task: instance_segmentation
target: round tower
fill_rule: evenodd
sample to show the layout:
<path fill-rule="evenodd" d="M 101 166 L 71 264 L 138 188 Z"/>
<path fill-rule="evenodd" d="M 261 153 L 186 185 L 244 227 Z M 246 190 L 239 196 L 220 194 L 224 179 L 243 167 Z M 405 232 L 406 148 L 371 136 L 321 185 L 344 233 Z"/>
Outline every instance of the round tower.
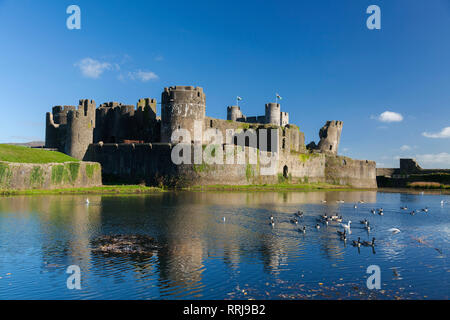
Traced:
<path fill-rule="evenodd" d="M 94 100 L 80 100 L 79 105 L 77 110 L 70 110 L 67 115 L 67 128 L 65 148 L 65 153 L 77 159 L 82 160 L 90 144 L 93 143 L 93 135 L 95 126 L 96 112 L 96 105 Z"/>
<path fill-rule="evenodd" d="M 230 120 L 235 121 L 238 119 L 242 118 L 243 116 L 239 106 L 228 106 L 227 109 L 227 120 Z"/>
<path fill-rule="evenodd" d="M 320 141 L 318 145 L 318 149 L 322 152 L 326 153 L 337 154 L 340 141 L 340 138 L 343 126 L 343 121 L 327 121 L 325 125 L 321 128 L 319 133 Z"/>
<path fill-rule="evenodd" d="M 276 103 L 267 103 L 265 106 L 265 113 L 266 123 L 275 125 L 280 126 L 281 122 L 281 113 L 280 104 Z"/>
<path fill-rule="evenodd" d="M 175 86 L 173 87 L 165 88 L 162 94 L 161 105 L 161 142 L 172 142 L 171 137 L 173 132 L 178 129 L 185 129 L 189 131 L 191 136 L 191 139 L 194 140 L 194 125 L 195 121 L 199 121 L 203 126 L 206 108 L 205 103 L 205 95 L 201 87 L 185 86 Z"/>

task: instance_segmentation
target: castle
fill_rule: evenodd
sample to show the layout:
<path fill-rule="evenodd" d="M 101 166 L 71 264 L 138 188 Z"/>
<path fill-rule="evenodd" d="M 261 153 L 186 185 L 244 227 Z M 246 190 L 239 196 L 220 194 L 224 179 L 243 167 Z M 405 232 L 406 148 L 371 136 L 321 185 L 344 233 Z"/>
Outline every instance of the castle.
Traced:
<path fill-rule="evenodd" d="M 324 182 L 357 187 L 376 188 L 376 176 L 375 161 L 355 160 L 337 155 L 343 125 L 343 121 L 328 121 L 319 131 L 320 142 L 305 145 L 304 133 L 295 125 L 289 123 L 289 114 L 282 111 L 279 103 L 266 103 L 264 116 L 246 117 L 238 106 L 228 106 L 227 111 L 227 120 L 206 117 L 206 97 L 202 88 L 190 86 L 175 86 L 163 89 L 161 100 L 161 115 L 157 116 L 157 99 L 144 98 L 138 101 L 136 106 L 113 102 L 103 103 L 97 109 L 94 100 L 80 100 L 78 107 L 72 106 L 55 106 L 51 112 L 46 114 L 46 148 L 53 148 L 80 160 L 101 162 L 104 180 L 153 184 L 162 182 L 177 184 L 235 184 L 276 183 L 281 181 L 302 182 Z M 171 159 L 173 148 L 178 144 L 188 144 L 194 149 L 196 145 L 208 145 L 211 141 L 209 135 L 191 135 L 191 141 L 174 140 L 174 134 L 179 128 L 194 132 L 198 128 L 201 132 L 212 131 L 225 137 L 225 142 L 220 146 L 221 150 L 229 154 L 230 148 L 239 148 L 248 154 L 254 146 L 250 141 L 254 137 L 249 133 L 267 130 L 267 135 L 255 134 L 258 153 L 258 163 L 234 163 L 229 162 L 208 164 L 195 162 L 175 165 Z M 260 157 L 264 155 L 272 156 L 277 155 L 274 171 L 270 174 L 262 174 L 265 164 L 260 162 Z"/>

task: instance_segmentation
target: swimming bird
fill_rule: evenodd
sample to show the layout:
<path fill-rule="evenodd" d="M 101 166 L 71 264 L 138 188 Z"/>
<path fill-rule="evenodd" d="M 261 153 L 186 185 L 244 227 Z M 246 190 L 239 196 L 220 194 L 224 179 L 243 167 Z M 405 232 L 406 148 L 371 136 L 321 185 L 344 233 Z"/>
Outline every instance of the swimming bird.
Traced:
<path fill-rule="evenodd" d="M 226 220 L 226 217 L 223 217 L 223 222 L 227 221 Z"/>
<path fill-rule="evenodd" d="M 300 228 L 298 229 L 300 233 L 301 231 L 304 235 L 306 232 L 306 226 L 303 226 L 303 228 Z"/>
<path fill-rule="evenodd" d="M 344 229 L 349 230 L 350 230 L 350 226 L 351 222 L 350 219 L 347 224 L 348 225 L 341 223 L 340 224 Z"/>
<path fill-rule="evenodd" d="M 394 234 L 400 233 L 401 232 L 400 229 L 396 228 L 391 228 L 389 229 L 388 230 L 388 231 L 393 233 Z"/>
<path fill-rule="evenodd" d="M 360 200 L 359 203 L 361 204 L 366 203 L 362 200 Z"/>
<path fill-rule="evenodd" d="M 399 208 L 402 210 L 408 210 L 408 207 L 407 206 L 403 206 Z"/>
<path fill-rule="evenodd" d="M 359 236 L 357 241 L 353 240 L 352 245 L 356 247 L 360 247 L 361 245 L 360 238 Z"/>
<path fill-rule="evenodd" d="M 342 216 L 341 216 L 336 219 L 334 220 L 337 222 L 342 222 L 343 220 Z"/>
<path fill-rule="evenodd" d="M 373 237 L 371 242 L 367 241 L 363 241 L 362 244 L 362 245 L 368 247 L 366 246 L 370 246 L 374 247 L 375 245 L 375 238 Z"/>
<path fill-rule="evenodd" d="M 344 234 L 340 236 L 340 240 L 346 242 L 347 240 L 347 236 L 344 232 Z"/>
<path fill-rule="evenodd" d="M 424 212 L 427 213 L 428 211 L 428 207 L 425 208 L 421 210 Z"/>
<path fill-rule="evenodd" d="M 320 225 L 318 224 L 316 224 L 315 228 L 318 229 L 320 229 Z"/>
<path fill-rule="evenodd" d="M 368 232 L 370 232 L 371 227 L 370 226 L 368 222 L 365 226 L 365 227 Z"/>
<path fill-rule="evenodd" d="M 381 216 L 385 215 L 384 214 L 383 209 L 382 209 L 378 211 L 378 214 Z"/>
<path fill-rule="evenodd" d="M 339 231 L 338 229 L 337 233 L 338 235 L 342 237 L 342 236 L 346 234 L 346 230 L 342 231 Z"/>
<path fill-rule="evenodd" d="M 327 214 L 323 215 L 322 214 L 321 218 L 326 219 L 328 218 Z"/>
<path fill-rule="evenodd" d="M 409 214 L 414 215 L 415 215 L 416 212 L 414 210 Z"/>
<path fill-rule="evenodd" d="M 274 219 L 273 215 L 272 214 L 269 218 L 273 223 Z"/>
<path fill-rule="evenodd" d="M 376 213 L 376 210 L 375 209 L 371 209 L 371 213 L 374 214 Z"/>
<path fill-rule="evenodd" d="M 87 198 L 85 202 L 87 206 L 88 205 L 90 204 L 90 203 L 89 199 Z"/>
<path fill-rule="evenodd" d="M 302 218 L 304 214 L 302 211 L 297 211 L 299 212 L 295 213 L 296 216 L 300 218 Z"/>
<path fill-rule="evenodd" d="M 324 200 L 321 200 L 322 203 L 326 203 L 328 201 Z"/>
<path fill-rule="evenodd" d="M 275 224 L 273 220 L 270 222 L 270 224 L 273 228 Z"/>
<path fill-rule="evenodd" d="M 440 204 L 442 205 L 440 206 L 443 206 L 445 202 L 444 200 L 441 200 Z"/>
<path fill-rule="evenodd" d="M 357 205 L 355 203 L 354 208 L 355 209 L 357 209 Z"/>
<path fill-rule="evenodd" d="M 362 224 L 367 225 L 368 224 L 368 220 L 366 219 L 363 220 L 359 222 Z"/>
<path fill-rule="evenodd" d="M 290 220 L 292 222 L 290 223 L 297 224 L 298 224 L 298 220 L 295 218 L 294 218 Z"/>

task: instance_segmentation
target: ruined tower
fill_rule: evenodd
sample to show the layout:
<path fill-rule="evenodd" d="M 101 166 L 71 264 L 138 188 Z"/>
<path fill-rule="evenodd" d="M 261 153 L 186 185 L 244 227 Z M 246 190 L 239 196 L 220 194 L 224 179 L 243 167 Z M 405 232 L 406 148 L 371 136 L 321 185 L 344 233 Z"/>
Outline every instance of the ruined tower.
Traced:
<path fill-rule="evenodd" d="M 64 152 L 65 148 L 66 132 L 67 122 L 67 115 L 69 111 L 77 110 L 75 106 L 56 106 L 52 108 L 52 112 L 46 114 L 46 127 L 45 148 L 57 148 L 60 152 Z"/>
<path fill-rule="evenodd" d="M 342 133 L 343 121 L 327 121 L 325 125 L 321 128 L 319 133 L 320 141 L 318 145 L 318 149 L 322 152 L 326 153 L 337 154 L 340 141 L 341 131 Z"/>
<path fill-rule="evenodd" d="M 281 111 L 280 104 L 276 103 L 267 103 L 265 106 L 265 111 L 266 123 L 275 125 L 280 126 L 281 122 Z"/>
<path fill-rule="evenodd" d="M 67 114 L 67 124 L 65 144 L 65 148 L 64 153 L 81 160 L 83 159 L 88 147 L 93 141 L 93 134 L 95 126 L 96 112 L 96 105 L 94 100 L 80 100 L 77 110 L 70 110 Z"/>
<path fill-rule="evenodd" d="M 205 95 L 201 87 L 185 86 L 176 86 L 174 87 L 165 88 L 162 94 L 161 107 L 161 142 L 171 142 L 171 137 L 173 132 L 178 129 L 184 129 L 189 130 L 192 140 L 194 140 L 194 122 L 199 120 L 202 125 L 204 122 L 206 108 L 205 103 Z M 201 142 L 202 137 L 199 138 Z"/>

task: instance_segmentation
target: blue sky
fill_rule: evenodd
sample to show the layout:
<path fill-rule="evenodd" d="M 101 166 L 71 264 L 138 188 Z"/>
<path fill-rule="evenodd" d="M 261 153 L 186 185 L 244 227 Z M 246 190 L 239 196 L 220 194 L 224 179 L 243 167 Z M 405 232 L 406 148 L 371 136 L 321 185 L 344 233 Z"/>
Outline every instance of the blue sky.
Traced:
<path fill-rule="evenodd" d="M 52 1 L 0 0 L 0 142 L 18 142 L 45 139 L 45 113 L 55 105 L 75 105 L 81 97 L 94 99 L 98 104 L 112 100 L 134 105 L 140 97 L 156 97 L 159 101 L 164 86 L 189 85 L 202 86 L 206 93 L 208 116 L 226 118 L 226 106 L 234 104 L 237 94 L 245 99 L 240 104 L 245 115 L 263 115 L 265 103 L 274 101 L 276 91 L 283 97 L 281 109 L 290 113 L 290 121 L 300 126 L 306 137 L 306 143 L 318 139 L 318 131 L 327 119 L 345 121 L 339 153 L 356 158 L 376 160 L 380 167 L 398 166 L 398 157 L 415 157 L 427 168 L 450 167 L 450 91 L 450 0 L 444 0 L 383 0 L 233 1 L 113 1 Z M 66 7 L 76 3 L 81 9 L 81 30 L 68 30 L 66 26 Z M 370 30 L 366 27 L 367 7 L 373 3 L 381 7 L 381 30 Z"/>

